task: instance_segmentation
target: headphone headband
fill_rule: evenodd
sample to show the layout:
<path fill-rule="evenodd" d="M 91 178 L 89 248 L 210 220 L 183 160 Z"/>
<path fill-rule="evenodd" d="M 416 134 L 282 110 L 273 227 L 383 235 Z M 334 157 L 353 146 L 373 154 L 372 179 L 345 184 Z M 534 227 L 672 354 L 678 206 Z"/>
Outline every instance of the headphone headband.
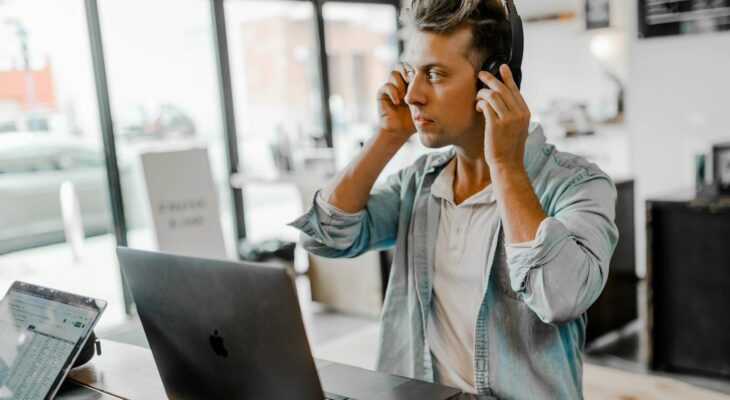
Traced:
<path fill-rule="evenodd" d="M 523 55 L 524 41 L 522 20 L 517 11 L 513 0 L 507 0 L 505 1 L 508 14 L 508 18 L 511 29 L 511 39 L 510 37 L 511 46 L 508 63 L 514 77 L 515 82 L 520 88 L 522 75 L 521 68 Z"/>

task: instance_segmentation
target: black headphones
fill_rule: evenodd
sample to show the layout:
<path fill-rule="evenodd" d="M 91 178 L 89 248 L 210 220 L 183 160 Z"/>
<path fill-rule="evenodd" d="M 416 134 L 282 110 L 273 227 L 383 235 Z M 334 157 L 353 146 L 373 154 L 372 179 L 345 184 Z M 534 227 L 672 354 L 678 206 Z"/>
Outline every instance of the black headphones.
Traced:
<path fill-rule="evenodd" d="M 523 35 L 523 27 L 521 19 L 517 12 L 513 0 L 506 0 L 506 5 L 511 31 L 511 35 L 510 39 L 511 45 L 510 55 L 496 54 L 488 57 L 480 70 L 489 72 L 503 82 L 499 69 L 502 64 L 508 64 L 518 88 L 520 88 L 522 76 L 521 65 L 522 61 L 524 40 Z M 486 84 L 478 79 L 478 89 L 487 88 Z"/>

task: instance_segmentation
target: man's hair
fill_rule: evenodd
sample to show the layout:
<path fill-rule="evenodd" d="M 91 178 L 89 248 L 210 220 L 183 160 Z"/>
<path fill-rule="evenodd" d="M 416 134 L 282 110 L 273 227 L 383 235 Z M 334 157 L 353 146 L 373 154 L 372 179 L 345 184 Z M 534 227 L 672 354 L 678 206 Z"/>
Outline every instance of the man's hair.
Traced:
<path fill-rule="evenodd" d="M 506 9 L 501 0 L 412 0 L 410 8 L 403 9 L 400 14 L 400 21 L 407 30 L 417 30 L 448 35 L 463 27 L 470 28 L 472 35 L 471 43 L 467 50 L 467 57 L 478 71 L 488 57 L 497 54 L 501 54 L 508 57 L 510 53 L 511 28 L 507 16 Z"/>

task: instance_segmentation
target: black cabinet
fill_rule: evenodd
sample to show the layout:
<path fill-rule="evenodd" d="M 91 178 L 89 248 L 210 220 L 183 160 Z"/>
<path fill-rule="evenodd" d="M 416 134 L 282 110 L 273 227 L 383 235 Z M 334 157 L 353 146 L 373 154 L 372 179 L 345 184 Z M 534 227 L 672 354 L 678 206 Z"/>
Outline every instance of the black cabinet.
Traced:
<path fill-rule="evenodd" d="M 647 276 L 648 282 L 647 305 L 647 322 L 650 366 L 654 369 L 672 371 L 696 372 L 714 375 L 730 376 L 730 199 L 698 200 L 674 200 L 658 199 L 647 201 Z"/>

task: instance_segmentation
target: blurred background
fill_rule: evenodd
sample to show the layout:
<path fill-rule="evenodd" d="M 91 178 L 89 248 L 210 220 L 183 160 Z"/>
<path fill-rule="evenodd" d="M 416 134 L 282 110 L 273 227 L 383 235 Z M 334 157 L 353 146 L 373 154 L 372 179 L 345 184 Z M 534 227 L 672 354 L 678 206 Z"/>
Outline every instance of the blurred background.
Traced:
<path fill-rule="evenodd" d="M 316 355 L 372 368 L 379 313 L 389 269 L 388 251 L 343 261 L 316 259 L 292 247 L 298 232 L 285 225 L 306 210 L 314 190 L 346 164 L 374 132 L 376 117 L 375 93 L 406 46 L 396 16 L 405 3 L 395 0 L 0 0 L 0 291 L 20 280 L 108 300 L 110 304 L 97 327 L 100 336 L 142 345 L 146 343 L 116 261 L 115 245 L 165 250 L 155 202 L 147 188 L 155 182 L 143 165 L 143 155 L 206 149 L 212 182 L 215 228 L 224 242 L 226 258 L 277 259 L 288 264 L 299 290 L 308 333 Z M 730 321 L 726 310 L 730 305 L 730 136 L 727 119 L 730 108 L 730 0 L 516 0 L 526 30 L 522 93 L 552 144 L 593 161 L 613 177 L 618 186 L 617 223 L 622 234 L 603 296 L 589 311 L 587 361 L 646 375 L 668 377 L 730 395 Z M 397 171 L 426 151 L 414 137 L 395 157 L 382 176 Z"/>

